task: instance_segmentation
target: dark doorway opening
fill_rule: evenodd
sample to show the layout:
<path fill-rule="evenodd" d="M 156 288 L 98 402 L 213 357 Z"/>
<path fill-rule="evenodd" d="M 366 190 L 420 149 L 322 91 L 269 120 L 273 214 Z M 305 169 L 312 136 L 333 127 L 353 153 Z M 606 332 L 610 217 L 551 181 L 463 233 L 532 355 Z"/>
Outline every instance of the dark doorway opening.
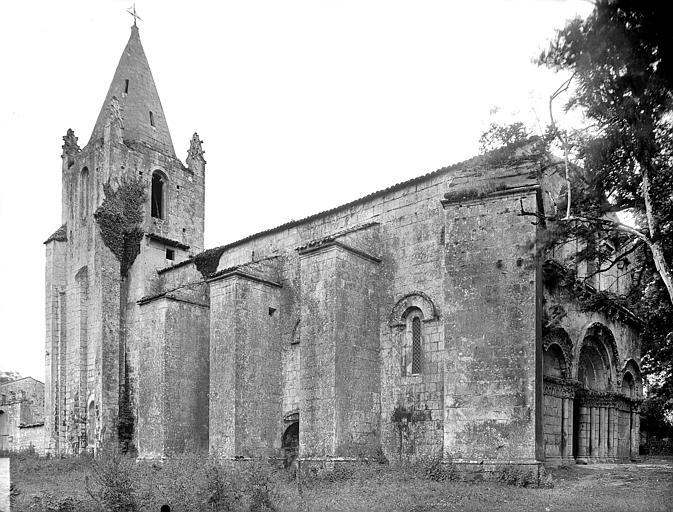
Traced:
<path fill-rule="evenodd" d="M 284 455 L 284 464 L 286 468 L 290 467 L 298 455 L 299 443 L 299 422 L 295 421 L 288 426 L 283 434 L 282 443 L 282 447 Z"/>

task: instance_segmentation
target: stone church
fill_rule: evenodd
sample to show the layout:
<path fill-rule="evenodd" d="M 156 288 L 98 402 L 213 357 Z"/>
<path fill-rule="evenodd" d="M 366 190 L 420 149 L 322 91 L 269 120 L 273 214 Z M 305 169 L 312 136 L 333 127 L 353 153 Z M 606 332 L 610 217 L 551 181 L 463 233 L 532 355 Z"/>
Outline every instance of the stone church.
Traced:
<path fill-rule="evenodd" d="M 197 133 L 189 142 L 185 164 L 177 157 L 137 26 L 133 26 L 90 138 L 82 148 L 71 129 L 63 139 L 61 227 L 46 241 L 46 356 L 45 445 L 50 453 L 70 454 L 118 443 L 146 459 L 200 449 L 225 458 L 295 456 L 309 460 L 415 457 L 440 454 L 456 462 L 537 464 L 544 462 L 627 460 L 638 458 L 641 389 L 639 319 L 615 303 L 594 307 L 589 299 L 599 290 L 624 291 L 631 277 L 627 266 L 592 276 L 588 264 L 573 262 L 570 243 L 541 255 L 538 242 L 546 224 L 536 214 L 549 213 L 564 186 L 556 165 L 524 149 L 502 162 L 482 156 L 385 188 L 333 209 L 275 227 L 222 246 L 203 250 L 205 155 Z"/>

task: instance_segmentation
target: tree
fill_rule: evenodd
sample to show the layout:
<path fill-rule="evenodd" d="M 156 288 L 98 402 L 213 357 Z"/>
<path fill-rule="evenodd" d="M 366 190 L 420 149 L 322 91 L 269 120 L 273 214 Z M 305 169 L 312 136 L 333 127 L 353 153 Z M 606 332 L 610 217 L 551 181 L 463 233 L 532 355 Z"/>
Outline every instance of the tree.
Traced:
<path fill-rule="evenodd" d="M 566 155 L 573 144 L 583 168 L 583 196 L 575 212 L 569 197 L 565 221 L 577 220 L 617 230 L 646 245 L 658 274 L 668 293 L 668 299 L 673 305 L 673 277 L 671 271 L 673 216 L 673 48 L 668 35 L 664 3 L 630 0 L 597 0 L 593 13 L 585 20 L 575 19 L 559 31 L 548 49 L 541 54 L 539 63 L 560 70 L 572 71 L 571 79 L 552 98 L 574 81 L 576 86 L 565 109 L 580 108 L 593 124 L 589 132 L 563 133 L 552 123 L 552 132 L 560 141 Z M 605 217 L 605 212 L 633 211 L 636 219 L 635 228 Z"/>
<path fill-rule="evenodd" d="M 547 50 L 540 55 L 538 63 L 557 70 L 570 71 L 571 77 L 550 97 L 550 114 L 552 122 L 548 135 L 559 143 L 565 157 L 567 188 L 565 212 L 557 212 L 555 219 L 560 230 L 591 239 L 586 246 L 604 266 L 614 265 L 628 256 L 638 267 L 636 287 L 631 297 L 632 306 L 647 320 L 642 359 L 644 373 L 657 374 L 656 385 L 665 396 L 663 402 L 669 411 L 673 410 L 673 275 L 671 269 L 673 258 L 673 40 L 670 36 L 665 2 L 641 0 L 597 0 L 593 11 L 585 20 L 575 19 L 559 30 Z M 554 101 L 565 91 L 571 96 L 564 109 L 580 109 L 589 123 L 585 130 L 561 131 L 554 119 Z M 621 247 L 616 256 L 601 252 L 595 241 L 600 237 L 617 239 Z M 633 225 L 620 221 L 615 212 L 630 212 L 634 220 Z M 569 163 L 570 154 L 576 156 L 577 168 Z"/>

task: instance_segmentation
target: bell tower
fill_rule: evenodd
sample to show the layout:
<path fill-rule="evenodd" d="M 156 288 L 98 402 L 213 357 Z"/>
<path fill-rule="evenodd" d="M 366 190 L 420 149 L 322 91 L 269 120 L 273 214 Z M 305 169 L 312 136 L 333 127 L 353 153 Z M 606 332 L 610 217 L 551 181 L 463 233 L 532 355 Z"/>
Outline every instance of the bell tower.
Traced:
<path fill-rule="evenodd" d="M 201 141 L 196 133 L 189 142 L 186 165 L 177 158 L 164 112 L 134 18 L 129 39 L 123 51 L 87 144 L 81 149 L 73 130 L 68 130 L 64 139 L 62 159 L 62 226 L 45 242 L 47 257 L 46 286 L 46 406 L 47 446 L 54 453 L 72 453 L 98 449 L 103 443 L 120 441 L 122 448 L 133 449 L 135 433 L 134 417 L 139 347 L 138 300 L 151 293 L 159 284 L 158 270 L 181 262 L 203 250 L 205 161 Z"/>

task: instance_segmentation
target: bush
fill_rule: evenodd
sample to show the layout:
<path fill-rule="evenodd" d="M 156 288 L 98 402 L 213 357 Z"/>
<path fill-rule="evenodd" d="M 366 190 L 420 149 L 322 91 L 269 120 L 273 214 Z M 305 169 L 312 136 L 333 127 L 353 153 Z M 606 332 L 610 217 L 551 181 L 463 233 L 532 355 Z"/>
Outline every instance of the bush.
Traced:
<path fill-rule="evenodd" d="M 35 496 L 30 506 L 30 511 L 43 512 L 77 512 L 82 510 L 82 506 L 80 501 L 72 497 L 68 496 L 62 497 L 56 496 L 50 493 L 45 493 L 40 496 Z"/>
<path fill-rule="evenodd" d="M 496 467 L 493 472 L 492 478 L 507 485 L 512 485 L 518 487 L 540 487 L 543 479 L 547 485 L 551 485 L 551 475 L 546 475 L 543 467 L 538 470 L 537 466 L 533 469 L 525 467 L 521 467 L 514 465 L 502 465 Z"/>
<path fill-rule="evenodd" d="M 91 478 L 86 477 L 86 487 L 89 494 L 104 510 L 111 512 L 136 512 L 140 510 L 143 500 L 138 488 L 139 476 L 134 460 L 115 451 L 111 451 L 103 454 L 91 464 Z"/>
<path fill-rule="evenodd" d="M 173 510 L 188 511 L 198 511 L 205 510 L 219 512 L 238 510 L 263 511 L 277 511 L 281 495 L 279 491 L 280 476 L 268 463 L 243 461 L 219 461 L 198 453 L 167 458 L 161 461 L 138 461 L 118 453 L 110 453 L 96 460 L 91 467 L 91 477 L 86 484 L 89 494 L 103 510 L 113 512 L 141 512 L 157 510 L 161 504 L 169 504 Z"/>
<path fill-rule="evenodd" d="M 421 465 L 424 477 L 432 481 L 438 482 L 451 481 L 456 479 L 456 469 L 452 460 L 444 461 L 441 455 L 436 455 L 421 460 Z"/>

